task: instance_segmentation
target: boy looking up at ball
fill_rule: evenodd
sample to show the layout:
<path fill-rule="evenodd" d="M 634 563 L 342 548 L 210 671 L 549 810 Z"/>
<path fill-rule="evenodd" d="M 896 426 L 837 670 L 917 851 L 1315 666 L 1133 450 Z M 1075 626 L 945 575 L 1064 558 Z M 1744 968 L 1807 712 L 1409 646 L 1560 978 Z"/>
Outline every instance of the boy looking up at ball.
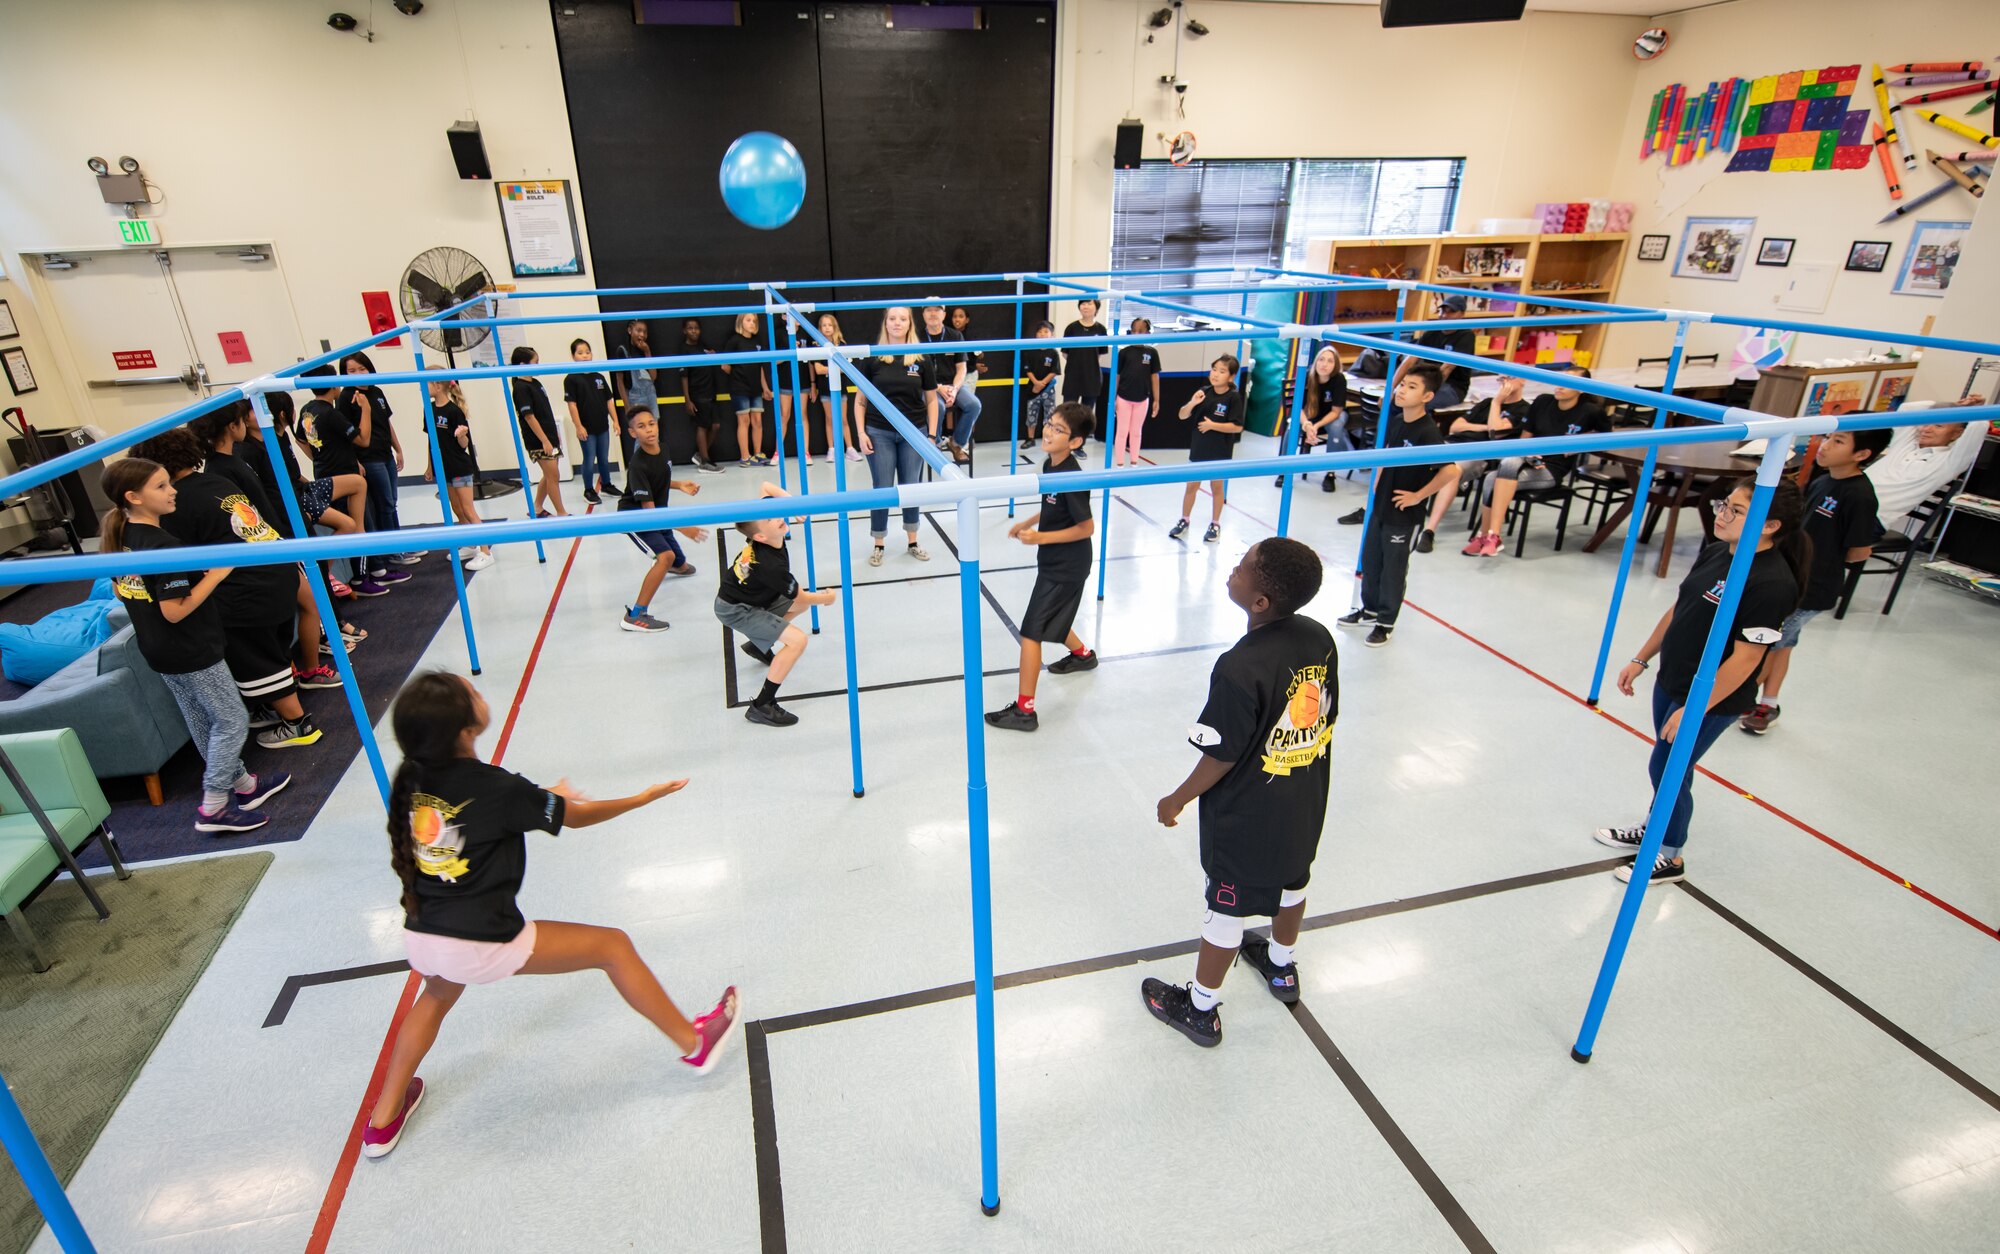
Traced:
<path fill-rule="evenodd" d="M 1324 825 L 1330 780 L 1327 744 L 1338 707 L 1337 655 L 1333 636 L 1322 623 L 1297 613 L 1320 589 L 1323 567 L 1313 550 L 1296 540 L 1269 537 L 1251 546 L 1226 581 L 1229 598 L 1249 616 L 1247 633 L 1212 668 L 1207 703 L 1188 737 L 1202 757 L 1184 783 L 1157 803 L 1157 820 L 1172 828 L 1189 802 L 1199 799 L 1199 838 L 1207 907 L 1193 983 L 1179 987 L 1151 977 L 1142 981 L 1142 997 L 1151 1013 L 1202 1046 L 1215 1046 L 1222 1038 L 1217 1002 L 1224 977 L 1239 954 L 1259 971 L 1271 995 L 1288 1004 L 1298 1001 L 1299 987 L 1293 952 L 1304 916 L 1305 891 Z M 1244 933 L 1245 917 L 1271 917 L 1271 940 Z"/>

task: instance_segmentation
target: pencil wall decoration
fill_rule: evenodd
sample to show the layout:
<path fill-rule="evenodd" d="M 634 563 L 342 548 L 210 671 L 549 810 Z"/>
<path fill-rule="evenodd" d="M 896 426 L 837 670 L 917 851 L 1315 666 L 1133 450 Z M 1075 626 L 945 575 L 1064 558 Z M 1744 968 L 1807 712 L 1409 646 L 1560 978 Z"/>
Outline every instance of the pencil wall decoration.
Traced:
<path fill-rule="evenodd" d="M 1741 107 L 1733 111 L 1734 153 L 1726 168 L 1728 172 L 1803 171 L 1864 168 L 1876 161 L 1876 148 L 1868 133 L 1870 110 L 1851 108 L 1856 85 L 1861 79 L 1861 65 L 1847 65 L 1795 71 L 1748 80 L 1741 93 Z"/>
<path fill-rule="evenodd" d="M 1682 166 L 1716 151 L 1733 151 L 1736 140 L 1736 125 L 1745 105 L 1746 80 L 1734 78 L 1708 84 L 1705 90 L 1694 94 L 1683 84 L 1672 84 L 1654 95 L 1650 108 L 1646 134 L 1642 139 L 1641 160 L 1663 152 L 1669 166 Z"/>

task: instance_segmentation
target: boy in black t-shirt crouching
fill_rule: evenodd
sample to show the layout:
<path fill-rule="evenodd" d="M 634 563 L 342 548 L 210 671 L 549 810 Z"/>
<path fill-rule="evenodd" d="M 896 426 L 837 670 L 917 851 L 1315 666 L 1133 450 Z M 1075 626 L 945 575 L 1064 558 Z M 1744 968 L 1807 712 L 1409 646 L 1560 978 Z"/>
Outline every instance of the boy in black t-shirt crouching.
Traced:
<path fill-rule="evenodd" d="M 1372 485 L 1374 515 L 1363 543 L 1360 608 L 1335 620 L 1343 627 L 1372 627 L 1365 644 L 1374 648 L 1389 643 L 1404 597 L 1410 556 L 1418 533 L 1424 528 L 1431 498 L 1454 496 L 1461 471 L 1456 463 L 1445 463 L 1435 468 L 1413 465 L 1375 468 Z M 1445 444 L 1444 439 L 1428 410 L 1440 384 L 1438 367 L 1420 362 L 1401 376 L 1393 391 L 1394 413 L 1382 444 L 1385 449 Z"/>
<path fill-rule="evenodd" d="M 1088 491 L 1044 493 L 1041 510 L 1009 527 L 1009 537 L 1038 548 L 1037 578 L 1020 627 L 1019 697 L 1015 702 L 985 715 L 986 723 L 997 728 L 1031 732 L 1039 726 L 1034 701 L 1045 642 L 1065 645 L 1069 652 L 1050 667 L 1052 673 L 1065 674 L 1095 669 L 1098 659 L 1071 627 L 1083 597 L 1091 565 L 1090 538 L 1095 532 Z M 1070 402 L 1059 405 L 1042 426 L 1042 447 L 1047 456 L 1042 474 L 1079 471 L 1075 454 L 1095 431 L 1095 414 L 1087 404 Z"/>
<path fill-rule="evenodd" d="M 1304 895 L 1325 819 L 1330 777 L 1327 746 L 1338 703 L 1337 655 L 1332 635 L 1321 622 L 1296 614 L 1320 589 L 1323 567 L 1314 551 L 1296 540 L 1269 537 L 1251 546 L 1227 580 L 1229 598 L 1248 614 L 1248 631 L 1212 668 L 1207 702 L 1188 739 L 1203 755 L 1188 779 L 1156 804 L 1159 823 L 1172 828 L 1189 802 L 1199 798 L 1200 853 L 1207 905 L 1194 982 L 1183 988 L 1151 977 L 1142 981 L 1142 995 L 1150 1012 L 1200 1045 L 1213 1047 L 1222 1039 L 1217 1005 L 1220 985 L 1239 954 L 1261 973 L 1272 996 L 1287 1004 L 1298 1001 L 1299 987 L 1293 952 L 1304 916 Z M 1244 933 L 1244 918 L 1271 917 L 1270 940 Z"/>
<path fill-rule="evenodd" d="M 741 650 L 769 667 L 766 681 L 744 715 L 748 721 L 776 727 L 792 726 L 798 717 L 777 704 L 777 691 L 805 648 L 809 637 L 791 621 L 807 607 L 832 605 L 838 593 L 831 589 L 806 593 L 791 575 L 786 545 L 787 519 L 779 518 L 737 523 L 736 528 L 747 540 L 733 562 L 722 571 L 719 590 L 714 605 L 716 616 L 725 628 L 746 636 Z M 773 483 L 764 482 L 759 495 L 766 498 L 790 495 Z"/>

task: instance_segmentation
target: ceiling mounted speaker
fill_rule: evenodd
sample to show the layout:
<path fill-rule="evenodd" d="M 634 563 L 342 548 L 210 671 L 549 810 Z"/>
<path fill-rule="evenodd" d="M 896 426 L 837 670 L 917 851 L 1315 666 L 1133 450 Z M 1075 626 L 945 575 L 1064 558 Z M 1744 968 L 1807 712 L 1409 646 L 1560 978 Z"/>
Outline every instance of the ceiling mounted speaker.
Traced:
<path fill-rule="evenodd" d="M 1527 0 L 1381 0 L 1381 23 L 1384 28 L 1507 21 L 1520 20 Z"/>

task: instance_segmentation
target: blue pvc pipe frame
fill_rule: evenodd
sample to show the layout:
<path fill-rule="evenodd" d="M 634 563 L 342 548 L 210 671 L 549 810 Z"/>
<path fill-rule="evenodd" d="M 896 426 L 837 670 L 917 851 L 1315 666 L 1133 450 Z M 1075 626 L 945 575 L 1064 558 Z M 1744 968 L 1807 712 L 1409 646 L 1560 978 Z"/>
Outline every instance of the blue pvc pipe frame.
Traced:
<path fill-rule="evenodd" d="M 95 1248 L 66 1194 L 61 1182 L 35 1137 L 4 1076 L 0 1076 L 0 1144 L 14 1164 L 24 1185 L 62 1249 L 68 1254 L 94 1254 Z"/>
<path fill-rule="evenodd" d="M 504 414 L 508 415 L 507 423 L 516 457 L 527 515 L 531 519 L 539 516 L 535 503 L 538 485 L 530 479 L 530 467 L 520 429 L 518 409 L 514 401 L 510 381 L 503 379 L 498 381 L 503 393 Z M 498 296 L 487 299 L 488 316 L 497 319 L 499 315 Z M 546 554 L 542 540 L 536 540 L 535 547 L 538 563 L 546 564 Z M 496 361 L 500 358 L 497 330 L 493 338 Z M 560 441 L 560 425 L 557 424 L 556 440 Z"/>
<path fill-rule="evenodd" d="M 835 456 L 836 491 L 829 495 L 691 506 L 677 513 L 684 525 L 721 524 L 797 513 L 840 515 L 844 590 L 852 591 L 846 516 L 851 511 L 952 502 L 959 512 L 961 593 L 971 866 L 981 1126 L 981 1205 L 990 1215 L 999 1209 L 991 920 L 990 845 L 979 678 L 982 670 L 979 625 L 979 499 L 1015 497 L 1044 486 L 1037 475 L 1013 474 L 981 480 L 969 479 L 921 438 L 918 442 L 940 477 L 933 482 L 892 489 L 846 490 L 843 457 Z M 317 562 L 322 558 L 379 554 L 411 549 L 454 549 L 461 544 L 511 543 L 627 533 L 654 525 L 636 517 L 608 514 L 417 527 L 399 532 L 308 538 L 295 493 L 282 467 L 265 393 L 302 385 L 290 381 L 304 369 L 414 329 L 406 324 L 281 372 L 222 392 L 107 441 L 0 479 L 1 496 L 54 478 L 248 395 L 253 403 L 297 539 L 250 546 L 200 546 L 204 554 L 181 550 L 26 559 L 0 566 L 0 584 L 24 584 L 187 568 L 191 556 L 209 556 L 216 564 L 247 565 L 303 561 L 323 622 L 337 623 Z M 1608 448 L 1769 438 L 1745 532 L 1759 533 L 1794 434 L 1916 425 L 1918 414 L 1854 414 L 1835 419 L 1778 419 L 1675 396 L 1569 377 L 1565 374 L 1439 350 L 1425 350 L 1426 358 L 1552 384 L 1706 419 L 1714 425 L 1534 439 L 1543 455 L 1589 452 Z M 1168 465 L 1071 472 L 1056 486 L 1068 491 L 1295 473 L 1306 455 L 1290 452 L 1274 457 L 1192 468 Z M 1572 1057 L 1589 1058 L 1647 881 L 1640 874 L 1629 885 Z M 1985 353 L 2000 353 L 2000 346 L 1931 336 L 1892 335 L 1764 320 L 1732 319 L 1588 303 L 1591 310 L 1636 316 L 1628 320 L 1710 320 L 1738 325 L 1768 326 Z M 1484 457 L 1478 445 L 1333 452 L 1306 464 L 1325 470 L 1466 461 Z M 1245 317 L 1236 330 L 1185 336 L 1189 340 L 1232 340 L 1245 326 L 1284 339 L 1314 338 L 1382 350 L 1394 359 L 1401 351 L 1396 340 L 1366 334 L 1374 325 L 1308 327 Z M 1688 702 L 1703 709 L 1751 553 L 1739 549 Z M 867 346 L 835 350 L 808 325 L 818 348 L 788 354 L 801 365 L 825 356 L 837 395 L 845 376 L 909 438 L 918 434 L 845 359 L 868 352 Z M 1692 737 L 1676 745 L 1656 797 L 1639 863 L 1656 856 L 1663 830 L 1663 799 L 1675 796 L 1691 757 Z M 389 781 L 345 651 L 334 650 L 334 659 L 380 791 L 387 798 Z M 444 377 L 505 379 L 526 374 L 578 372 L 593 362 L 534 366 L 454 369 Z M 1063 274 L 968 276 L 922 282 L 1014 280 L 1018 307 L 1027 299 L 1025 283 L 1082 288 L 1065 280 L 1096 274 Z M 855 730 L 855 795 L 862 795 L 851 599 L 846 597 L 850 721 Z M 519 294 L 534 297 L 693 291 L 755 290 L 766 285 L 731 285 Z M 389 373 L 343 378 L 344 383 L 429 383 L 440 374 Z M 973 343 L 978 352 L 1066 345 L 1064 341 L 1027 341 L 1017 334 L 1015 340 Z M 72 1216 L 65 1199 L 37 1196 L 52 1225 Z M 707 355 L 706 364 L 776 360 L 785 353 Z M 1958 409 L 1954 416 L 1970 421 L 2000 419 L 2000 405 Z M 1125 293 L 1126 300 L 1182 313 L 1201 312 L 1155 297 Z M 37 1154 L 8 1128 L 7 1147 L 19 1163 Z M 1448 287 L 1397 282 L 1399 313 L 1409 290 L 1457 291 Z M 1076 342 L 1108 347 L 1140 338 L 1114 335 Z M 623 313 L 577 315 L 573 321 L 605 321 L 631 315 Z M 1160 274 L 1227 273 L 1229 268 L 1164 271 Z M 1580 305 L 1586 303 L 1526 298 L 1521 304 Z M 871 280 L 841 284 L 887 286 L 909 280 Z M 673 358 L 643 359 L 645 366 L 680 364 Z M 1612 321 L 1612 317 L 1579 317 L 1563 321 Z M 844 421 L 835 425 L 837 447 L 844 432 Z M 1304 275 L 1322 287 L 1329 276 Z M 912 344 L 910 352 L 942 351 Z M 1282 279 L 1289 272 L 1259 269 Z M 79 1225 L 75 1237 L 89 1248 Z M 1404 333 L 1423 325 L 1407 322 Z"/>
<path fill-rule="evenodd" d="M 428 384 L 419 387 L 431 466 L 441 510 L 441 522 L 447 526 L 455 523 L 436 425 L 436 413 Z M 479 676 L 482 672 L 470 607 L 466 595 L 464 574 L 457 545 L 446 549 L 446 555 L 452 574 L 461 623 L 467 646 L 471 675 Z M 421 339 L 413 345 L 413 360 L 418 372 L 426 370 Z"/>

